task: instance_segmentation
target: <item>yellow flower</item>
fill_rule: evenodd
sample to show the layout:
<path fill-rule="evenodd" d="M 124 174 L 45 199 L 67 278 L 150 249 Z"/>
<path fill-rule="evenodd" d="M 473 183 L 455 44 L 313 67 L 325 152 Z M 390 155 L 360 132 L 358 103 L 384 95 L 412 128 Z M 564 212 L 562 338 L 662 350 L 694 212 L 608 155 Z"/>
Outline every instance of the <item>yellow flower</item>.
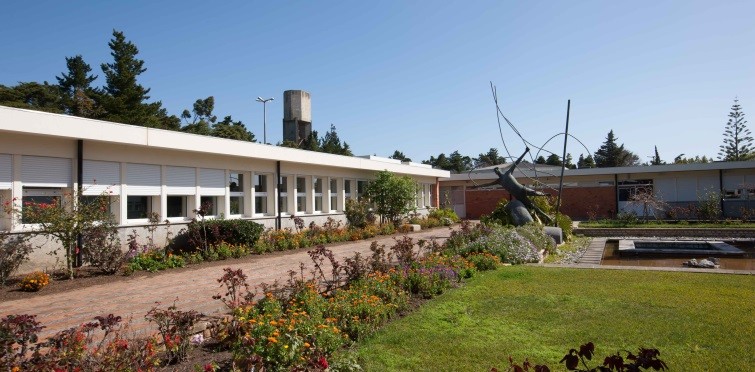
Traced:
<path fill-rule="evenodd" d="M 284 349 L 288 349 L 289 345 L 284 345 Z"/>

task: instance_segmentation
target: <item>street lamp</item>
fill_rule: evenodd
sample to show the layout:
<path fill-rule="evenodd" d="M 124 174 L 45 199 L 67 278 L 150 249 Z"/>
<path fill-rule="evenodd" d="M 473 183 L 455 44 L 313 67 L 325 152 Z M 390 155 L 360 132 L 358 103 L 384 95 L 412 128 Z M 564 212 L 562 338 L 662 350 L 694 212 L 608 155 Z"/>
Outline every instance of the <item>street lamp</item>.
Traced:
<path fill-rule="evenodd" d="M 266 136 L 266 103 L 275 99 L 273 97 L 266 99 L 264 99 L 258 96 L 256 100 L 258 102 L 264 103 L 263 104 L 263 143 L 267 145 Z"/>

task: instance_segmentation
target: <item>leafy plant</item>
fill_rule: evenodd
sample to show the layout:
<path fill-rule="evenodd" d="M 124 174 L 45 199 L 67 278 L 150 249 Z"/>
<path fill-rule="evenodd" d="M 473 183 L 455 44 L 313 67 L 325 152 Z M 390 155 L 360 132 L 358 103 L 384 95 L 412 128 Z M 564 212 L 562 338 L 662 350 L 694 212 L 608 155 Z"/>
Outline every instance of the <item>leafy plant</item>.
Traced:
<path fill-rule="evenodd" d="M 368 225 L 370 218 L 370 207 L 367 201 L 363 199 L 361 201 L 351 198 L 346 200 L 345 210 L 344 212 L 348 222 L 349 227 L 354 228 L 363 228 Z"/>
<path fill-rule="evenodd" d="M 196 322 L 201 318 L 202 314 L 192 310 L 188 311 L 182 311 L 177 309 L 175 303 L 165 309 L 158 308 L 159 305 L 154 307 L 146 314 L 145 319 L 156 324 L 158 331 L 162 337 L 165 346 L 167 363 L 175 363 L 184 360 L 191 345 L 190 340 L 191 332 Z"/>
<path fill-rule="evenodd" d="M 28 260 L 29 256 L 33 250 L 32 244 L 29 244 L 27 235 L 14 235 L 4 232 L 0 232 L 0 285 L 5 285 L 7 280 L 24 262 Z"/>
<path fill-rule="evenodd" d="M 69 278 L 74 278 L 73 266 L 78 247 L 77 243 L 79 237 L 85 234 L 102 222 L 111 221 L 113 217 L 108 211 L 108 206 L 111 202 L 109 194 L 105 193 L 98 196 L 94 201 L 86 202 L 79 202 L 79 193 L 66 193 L 51 203 L 26 202 L 22 207 L 12 203 L 4 204 L 5 211 L 15 217 L 21 218 L 28 223 L 32 223 L 31 234 L 48 236 L 61 244 L 66 261 L 66 268 Z"/>
<path fill-rule="evenodd" d="M 116 224 L 112 222 L 104 222 L 86 231 L 83 236 L 84 244 L 82 248 L 82 252 L 85 262 L 99 269 L 103 272 L 109 274 L 114 274 L 122 267 L 126 259 L 126 257 L 121 249 L 121 245 Z"/>
<path fill-rule="evenodd" d="M 50 281 L 50 276 L 46 273 L 39 271 L 35 271 L 24 276 L 19 283 L 19 287 L 22 291 L 31 292 L 36 292 L 40 290 L 48 285 Z"/>
<path fill-rule="evenodd" d="M 38 341 L 38 334 L 44 327 L 36 319 L 36 315 L 22 314 L 24 315 L 6 315 L 0 322 L 0 368 L 5 371 L 11 371 L 15 368 L 18 370 L 27 367 L 26 362 L 27 354 L 30 350 L 32 345 Z"/>
<path fill-rule="evenodd" d="M 375 179 L 367 184 L 365 194 L 375 206 L 377 214 L 389 221 L 395 223 L 399 223 L 399 218 L 414 208 L 413 204 L 417 191 L 417 184 L 408 176 L 398 176 L 386 170 L 376 173 Z"/>

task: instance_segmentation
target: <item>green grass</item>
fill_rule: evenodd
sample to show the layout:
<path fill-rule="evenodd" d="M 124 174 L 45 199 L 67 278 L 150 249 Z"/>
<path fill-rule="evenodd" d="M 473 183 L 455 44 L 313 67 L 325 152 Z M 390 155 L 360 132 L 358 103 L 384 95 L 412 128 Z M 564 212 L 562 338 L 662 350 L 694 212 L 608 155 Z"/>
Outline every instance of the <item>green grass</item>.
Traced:
<path fill-rule="evenodd" d="M 535 363 L 545 363 L 553 370 L 564 370 L 558 362 L 568 350 L 592 340 L 596 346 L 596 359 L 600 360 L 618 350 L 635 350 L 640 346 L 658 348 L 671 370 L 686 371 L 711 370 L 730 371 L 749 370 L 755 363 L 755 276 L 667 272 L 550 268 L 527 266 L 513 266 L 481 274 L 461 288 L 453 290 L 429 302 L 410 315 L 389 324 L 374 336 L 359 344 L 357 351 L 360 362 L 367 371 L 401 370 L 444 371 L 488 371 L 492 366 L 505 371 L 510 356 L 520 363 L 526 358 Z"/>
<path fill-rule="evenodd" d="M 641 221 L 635 222 L 629 222 L 617 220 L 602 220 L 598 221 L 588 221 L 580 222 L 579 227 L 582 228 L 735 228 L 739 229 L 742 228 L 751 229 L 755 228 L 755 223 L 751 222 L 744 222 L 732 220 L 728 220 L 716 222 L 694 221 L 660 221 L 650 220 L 645 222 Z"/>

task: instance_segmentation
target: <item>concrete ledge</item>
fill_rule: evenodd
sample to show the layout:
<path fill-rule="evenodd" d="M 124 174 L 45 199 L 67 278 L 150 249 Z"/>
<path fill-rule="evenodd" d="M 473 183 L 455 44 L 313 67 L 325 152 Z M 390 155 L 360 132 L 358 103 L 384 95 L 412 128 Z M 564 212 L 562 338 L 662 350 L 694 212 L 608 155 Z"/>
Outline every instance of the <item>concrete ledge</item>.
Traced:
<path fill-rule="evenodd" d="M 749 229 L 733 228 L 729 229 L 723 228 L 578 228 L 573 230 L 574 235 L 582 235 L 590 237 L 624 237 L 628 236 L 637 237 L 684 237 L 717 238 L 725 239 L 736 238 L 755 238 L 755 229 Z"/>

